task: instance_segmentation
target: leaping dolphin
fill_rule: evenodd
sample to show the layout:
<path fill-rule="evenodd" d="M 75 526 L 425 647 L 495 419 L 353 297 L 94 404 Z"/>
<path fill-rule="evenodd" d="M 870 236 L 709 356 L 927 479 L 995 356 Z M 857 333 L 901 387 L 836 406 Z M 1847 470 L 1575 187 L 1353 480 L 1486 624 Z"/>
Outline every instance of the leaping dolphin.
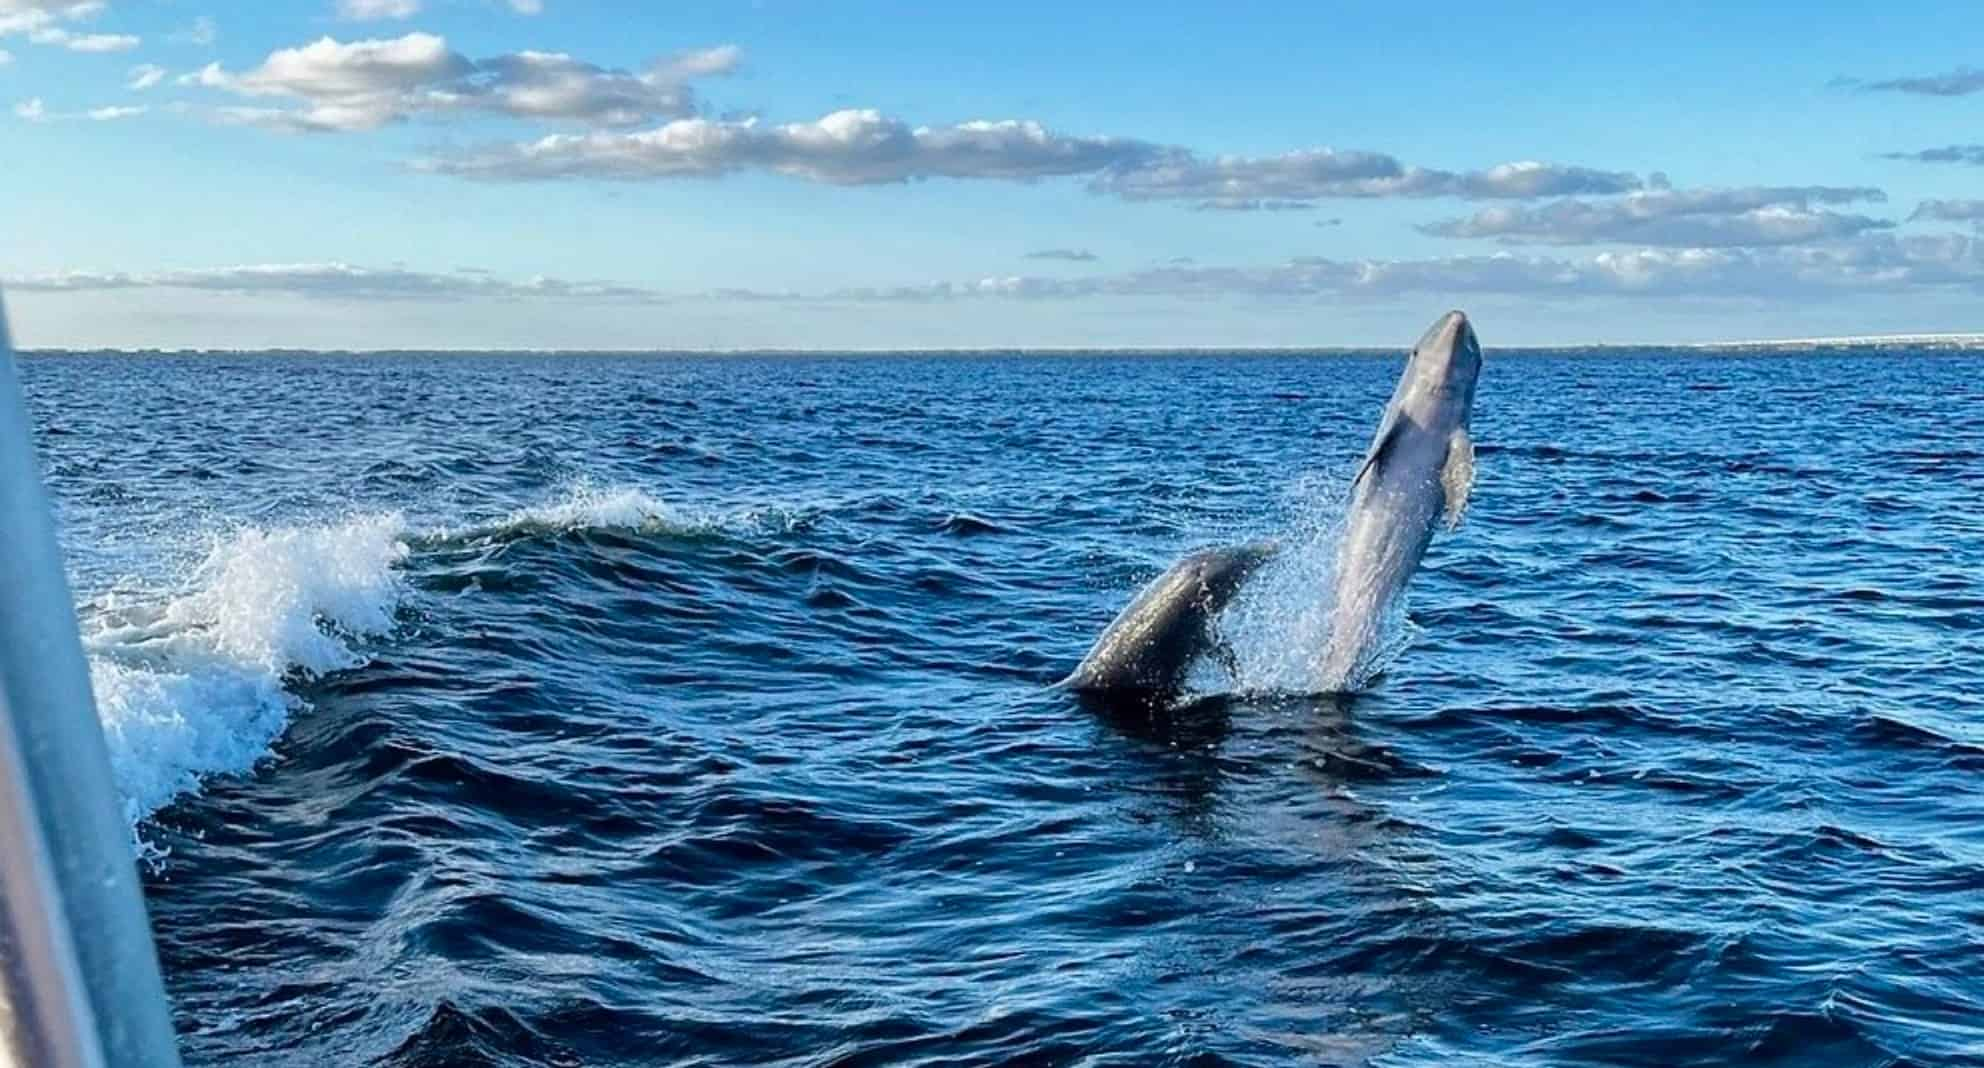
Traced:
<path fill-rule="evenodd" d="M 1442 512 L 1450 530 L 1460 523 L 1474 475 L 1474 453 L 1468 427 L 1481 359 L 1480 348 L 1465 314 L 1452 310 L 1435 323 L 1414 347 L 1351 491 L 1337 556 L 1331 634 L 1317 661 L 1319 680 L 1325 690 L 1351 690 L 1357 686 L 1387 613 L 1394 607 L 1424 554 Z"/>
<path fill-rule="evenodd" d="M 1080 691 L 1147 695 L 1160 698 L 1175 695 L 1193 663 L 1203 654 L 1223 651 L 1213 640 L 1211 622 L 1239 590 L 1244 582 L 1278 550 L 1273 543 L 1264 542 L 1232 547 L 1206 549 L 1189 554 L 1147 585 L 1100 635 L 1084 659 L 1062 685 Z"/>

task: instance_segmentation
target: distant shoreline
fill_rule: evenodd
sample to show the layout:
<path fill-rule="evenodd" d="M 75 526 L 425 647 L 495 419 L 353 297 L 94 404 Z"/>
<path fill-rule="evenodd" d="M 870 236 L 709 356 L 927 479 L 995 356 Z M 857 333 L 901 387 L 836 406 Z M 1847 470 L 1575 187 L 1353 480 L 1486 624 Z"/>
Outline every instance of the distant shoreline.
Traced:
<path fill-rule="evenodd" d="M 17 350 L 20 355 L 46 357 L 106 355 L 129 356 L 423 356 L 806 357 L 829 356 L 870 357 L 932 356 L 1196 356 L 1200 355 L 1279 356 L 1364 356 L 1397 354 L 1402 346 L 1326 346 L 1146 347 L 1142 346 L 1016 347 L 798 348 L 505 349 L 447 348 L 310 349 L 304 348 L 195 349 L 39 348 Z M 1909 345 L 1962 351 L 1984 350 L 1983 333 L 1935 333 L 1689 342 L 1606 342 L 1484 346 L 1484 351 L 1512 354 L 1605 351 L 1674 350 L 1678 351 L 1834 349 Z"/>

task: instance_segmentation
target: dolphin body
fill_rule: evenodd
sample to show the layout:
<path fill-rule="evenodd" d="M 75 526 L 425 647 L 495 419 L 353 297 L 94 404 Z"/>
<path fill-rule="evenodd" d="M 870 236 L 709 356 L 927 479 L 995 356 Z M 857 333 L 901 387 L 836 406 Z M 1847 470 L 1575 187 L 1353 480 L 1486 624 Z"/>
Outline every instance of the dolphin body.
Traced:
<path fill-rule="evenodd" d="M 1205 549 L 1187 555 L 1147 585 L 1100 635 L 1086 656 L 1062 685 L 1081 692 L 1168 696 L 1176 693 L 1193 663 L 1204 653 L 1221 651 L 1212 639 L 1211 622 L 1254 572 L 1277 552 L 1275 544 L 1263 542 L 1231 547 Z"/>
<path fill-rule="evenodd" d="M 1420 562 L 1443 512 L 1450 530 L 1460 523 L 1474 475 L 1474 452 L 1468 427 L 1481 360 L 1480 347 L 1465 314 L 1452 310 L 1436 322 L 1415 345 L 1352 488 L 1337 554 L 1331 634 L 1316 662 L 1319 680 L 1326 690 L 1351 690 L 1363 681 L 1358 676 L 1379 637 L 1386 615 L 1394 608 Z"/>

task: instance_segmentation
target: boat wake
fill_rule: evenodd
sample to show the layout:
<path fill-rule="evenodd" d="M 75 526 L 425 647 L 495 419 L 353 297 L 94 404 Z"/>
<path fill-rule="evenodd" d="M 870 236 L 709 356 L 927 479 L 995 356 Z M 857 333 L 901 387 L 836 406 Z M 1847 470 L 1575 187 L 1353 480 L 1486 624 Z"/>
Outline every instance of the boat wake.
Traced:
<path fill-rule="evenodd" d="M 788 529 L 803 518 L 775 508 L 699 513 L 674 507 L 637 488 L 575 486 L 543 505 L 515 511 L 493 522 L 415 531 L 399 513 L 356 515 L 317 525 L 241 526 L 216 535 L 181 578 L 167 582 L 129 581 L 79 607 L 79 617 L 116 785 L 139 853 L 151 852 L 140 831 L 143 821 L 212 777 L 246 773 L 268 757 L 294 714 L 305 706 L 302 685 L 368 664 L 371 650 L 394 634 L 413 601 L 405 569 L 413 553 L 585 532 L 625 532 L 671 536 Z"/>

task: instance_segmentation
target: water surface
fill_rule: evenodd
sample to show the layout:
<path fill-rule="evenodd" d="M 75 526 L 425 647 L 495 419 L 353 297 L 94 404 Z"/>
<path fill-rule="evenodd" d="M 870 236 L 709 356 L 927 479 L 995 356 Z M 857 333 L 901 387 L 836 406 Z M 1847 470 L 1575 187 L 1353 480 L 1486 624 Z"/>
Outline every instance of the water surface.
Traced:
<path fill-rule="evenodd" d="M 1480 470 L 1466 526 L 1436 540 L 1411 594 L 1407 647 L 1359 697 L 1214 696 L 1172 712 L 1088 707 L 1050 688 L 1139 584 L 1195 545 L 1326 529 L 1398 372 L 1401 356 L 981 357 L 32 356 L 22 367 L 67 547 L 189 1063 L 197 1065 L 1955 1064 L 1984 1055 L 1984 354 L 1822 350 L 1742 354 L 1488 352 L 1475 415 Z M 1308 606 L 1286 597 L 1246 627 L 1251 663 L 1280 664 Z"/>

